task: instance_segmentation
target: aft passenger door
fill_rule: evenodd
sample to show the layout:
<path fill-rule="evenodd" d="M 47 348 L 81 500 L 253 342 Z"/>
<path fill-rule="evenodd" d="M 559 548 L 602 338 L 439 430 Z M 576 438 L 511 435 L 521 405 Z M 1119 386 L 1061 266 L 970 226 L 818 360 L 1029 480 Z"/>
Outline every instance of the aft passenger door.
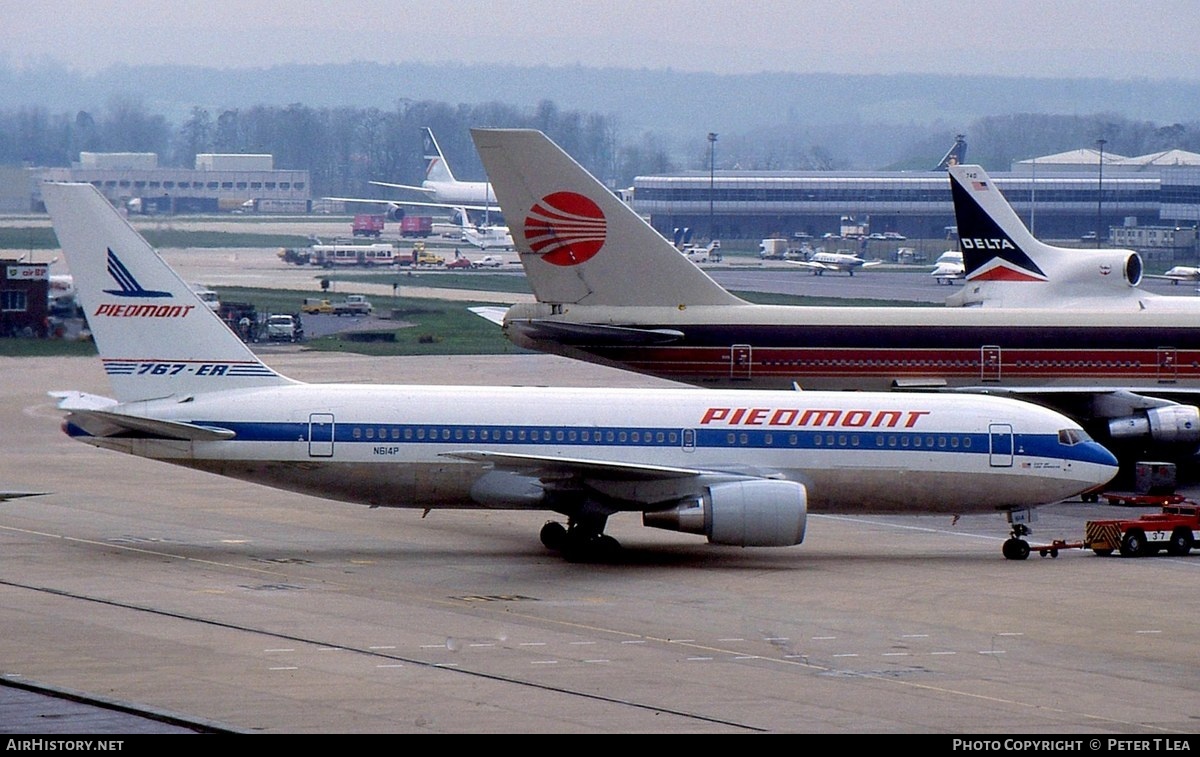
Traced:
<path fill-rule="evenodd" d="M 1010 424 L 992 423 L 989 427 L 989 463 L 991 467 L 1012 467 L 1014 458 L 1014 448 L 1013 429 Z"/>
<path fill-rule="evenodd" d="M 731 345 L 730 352 L 730 378 L 734 380 L 748 380 L 752 378 L 752 346 L 748 344 Z"/>
<path fill-rule="evenodd" d="M 323 413 L 313 413 L 309 415 L 308 432 L 309 457 L 332 457 L 334 445 L 334 430 L 335 424 L 333 414 Z"/>
<path fill-rule="evenodd" d="M 999 382 L 1001 379 L 1001 374 L 1002 356 L 1000 347 L 993 345 L 985 345 L 981 347 L 980 359 L 981 371 L 980 379 L 984 382 Z"/>

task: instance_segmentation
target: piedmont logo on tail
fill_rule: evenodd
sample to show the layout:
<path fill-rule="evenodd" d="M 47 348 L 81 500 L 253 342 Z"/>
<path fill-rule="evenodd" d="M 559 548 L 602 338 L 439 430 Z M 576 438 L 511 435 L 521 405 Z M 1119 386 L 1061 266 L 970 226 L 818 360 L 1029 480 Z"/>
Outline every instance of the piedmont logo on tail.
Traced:
<path fill-rule="evenodd" d="M 197 307 L 179 319 L 94 318 L 91 324 L 102 359 L 125 364 L 123 373 L 110 373 L 115 398 L 58 390 L 66 433 L 90 445 L 293 491 L 376 507 L 539 510 L 562 515 L 541 528 L 540 541 L 571 559 L 612 559 L 619 547 L 604 531 L 608 518 L 623 513 L 639 513 L 645 526 L 701 535 L 712 543 L 736 546 L 790 546 L 804 541 L 808 512 L 1009 513 L 1067 497 L 1106 482 L 1116 470 L 1114 457 L 1077 424 L 1052 410 L 1003 398 L 900 394 L 644 389 L 308 384 L 291 380 L 266 367 L 209 308 Z M 196 295 L 90 184 L 43 184 L 42 193 L 87 312 L 109 299 L 108 249 L 116 250 L 130 278 L 182 302 L 198 302 Z M 1014 533 L 1003 550 L 1009 558 L 1026 558 L 1030 547 Z M 236 376 L 212 368 L 239 361 L 249 369 Z"/>
<path fill-rule="evenodd" d="M 973 307 L 816 307 L 749 304 L 725 290 L 542 133 L 528 130 L 478 129 L 472 134 L 497 196 L 510 217 L 524 218 L 544 198 L 563 191 L 585 196 L 600 208 L 607 225 L 605 241 L 592 257 L 569 266 L 551 265 L 537 252 L 527 229 L 513 237 L 537 302 L 513 305 L 500 321 L 507 337 L 517 345 L 702 386 L 754 389 L 800 387 L 809 390 L 925 391 L 1006 394 L 1031 399 L 1068 414 L 1129 462 L 1147 459 L 1188 460 L 1200 451 L 1200 363 L 1200 298 L 1158 296 L 1139 290 L 1140 260 L 1132 251 L 1055 249 L 1034 239 L 980 166 L 952 165 L 947 169 L 971 279 L 951 299 Z"/>
<path fill-rule="evenodd" d="M 162 298 L 171 296 L 170 292 L 155 290 L 148 290 L 142 287 L 137 280 L 128 270 L 110 247 L 107 251 L 108 255 L 108 272 L 120 288 L 116 290 L 107 289 L 103 292 L 120 297 L 131 297 Z"/>

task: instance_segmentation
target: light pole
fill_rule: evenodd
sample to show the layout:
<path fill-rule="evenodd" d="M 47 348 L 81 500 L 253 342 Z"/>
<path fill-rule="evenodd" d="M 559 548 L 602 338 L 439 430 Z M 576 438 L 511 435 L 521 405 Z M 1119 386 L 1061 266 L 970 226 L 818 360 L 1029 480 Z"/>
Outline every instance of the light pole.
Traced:
<path fill-rule="evenodd" d="M 712 241 L 715 236 L 714 205 L 715 156 L 715 145 L 718 138 L 718 134 L 714 132 L 707 133 L 707 139 L 710 145 L 710 173 L 709 216 L 710 226 L 709 240 Z"/>
<path fill-rule="evenodd" d="M 1102 222 L 1103 163 L 1104 147 L 1107 140 L 1101 138 L 1096 141 L 1099 147 L 1098 178 L 1098 201 L 1097 231 L 1096 248 L 1101 247 L 1102 232 L 1103 220 Z"/>
<path fill-rule="evenodd" d="M 1030 234 L 1035 235 L 1036 196 L 1036 170 L 1037 158 L 1035 157 L 1032 162 L 1031 198 L 1030 209 Z"/>

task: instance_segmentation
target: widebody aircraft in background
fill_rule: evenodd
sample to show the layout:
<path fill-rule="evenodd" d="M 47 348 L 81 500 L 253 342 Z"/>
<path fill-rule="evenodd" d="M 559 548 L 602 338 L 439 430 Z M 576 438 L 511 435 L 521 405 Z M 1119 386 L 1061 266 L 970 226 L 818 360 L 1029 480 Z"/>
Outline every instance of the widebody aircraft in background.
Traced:
<path fill-rule="evenodd" d="M 714 390 L 307 384 L 284 377 L 258 359 L 90 184 L 45 184 L 43 193 L 115 397 L 58 390 L 66 433 L 87 444 L 288 490 L 380 507 L 544 510 L 566 515 L 567 526 L 553 520 L 541 529 L 542 542 L 576 560 L 612 555 L 617 543 L 603 531 L 611 514 L 636 512 L 647 526 L 704 535 L 713 543 L 744 546 L 788 546 L 803 541 L 808 511 L 918 513 L 1013 512 L 1073 495 L 1107 481 L 1116 470 L 1114 457 L 1075 423 L 1053 411 L 1013 400 L 962 396 Z M 1029 546 L 1015 532 L 1003 551 L 1009 557 L 1027 557 Z"/>
<path fill-rule="evenodd" d="M 959 165 L 948 168 L 965 275 L 963 288 L 945 301 L 951 306 L 1079 309 L 1113 311 L 1171 311 L 1200 317 L 1200 299 L 1157 294 L 1140 289 L 1145 265 L 1136 250 L 1072 248 L 1049 245 L 1034 237 L 982 167 L 975 165 Z"/>
<path fill-rule="evenodd" d="M 401 220 L 407 213 L 406 208 L 436 208 L 461 213 L 463 222 L 467 222 L 467 210 L 483 217 L 480 224 L 491 226 L 500 219 L 500 210 L 489 182 L 460 181 L 455 178 L 430 128 L 424 127 L 422 131 L 426 164 L 425 179 L 419 186 L 379 181 L 370 181 L 373 185 L 422 193 L 427 199 L 417 200 L 328 197 L 323 199 L 343 202 L 381 204 L 388 206 L 387 215 L 394 220 Z"/>
<path fill-rule="evenodd" d="M 952 391 L 1012 395 L 1053 407 L 1076 419 L 1124 459 L 1190 459 L 1200 444 L 1200 327 L 1166 297 L 1147 298 L 1145 307 L 1106 307 L 1094 296 L 1090 308 L 1065 306 L 1052 284 L 1045 287 L 1036 307 L 813 307 L 750 304 L 722 288 L 548 138 L 535 130 L 472 130 L 477 147 L 507 218 L 537 302 L 513 305 L 502 320 L 504 332 L 517 345 L 698 385 L 749 388 Z M 971 235 L 982 249 L 1005 250 L 1021 246 L 998 223 L 989 231 L 973 231 L 960 214 L 960 236 Z M 950 182 L 972 181 L 969 168 L 950 166 Z M 1109 273 L 1120 278 L 1124 265 Z"/>

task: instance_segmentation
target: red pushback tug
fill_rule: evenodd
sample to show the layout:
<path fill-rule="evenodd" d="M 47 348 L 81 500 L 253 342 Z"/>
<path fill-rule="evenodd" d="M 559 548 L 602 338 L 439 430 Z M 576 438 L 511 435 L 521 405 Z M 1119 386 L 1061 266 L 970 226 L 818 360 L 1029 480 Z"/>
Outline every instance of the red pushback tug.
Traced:
<path fill-rule="evenodd" d="M 1069 542 L 1057 540 L 1048 545 L 1031 547 L 1042 556 L 1057 557 L 1059 550 L 1076 548 L 1091 549 L 1096 555 L 1107 556 L 1116 551 L 1124 557 L 1139 557 L 1153 555 L 1164 549 L 1171 556 L 1184 556 L 1190 553 L 1197 540 L 1200 540 L 1200 504 L 1180 498 L 1176 501 L 1163 504 L 1160 512 L 1141 516 L 1134 519 L 1112 519 L 1087 521 L 1084 542 Z"/>

